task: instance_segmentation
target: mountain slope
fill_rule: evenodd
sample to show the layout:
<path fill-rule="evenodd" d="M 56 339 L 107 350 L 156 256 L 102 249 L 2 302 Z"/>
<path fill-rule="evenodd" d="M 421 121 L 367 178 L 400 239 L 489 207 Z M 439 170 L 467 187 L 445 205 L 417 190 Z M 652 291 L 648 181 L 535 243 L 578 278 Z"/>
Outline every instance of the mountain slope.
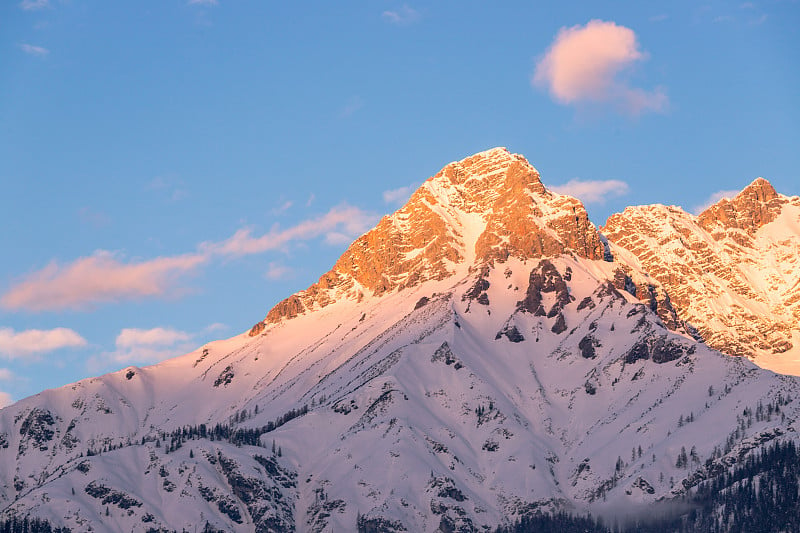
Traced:
<path fill-rule="evenodd" d="M 448 165 L 424 183 L 411 197 L 408 203 L 394 214 L 383 218 L 376 227 L 355 241 L 319 282 L 279 303 L 267 315 L 266 322 L 270 323 L 327 305 L 344 297 L 357 300 L 366 295 L 380 295 L 392 290 L 415 286 L 427 280 L 440 280 L 456 274 L 463 275 L 469 268 L 499 259 L 556 255 L 566 251 L 591 259 L 602 258 L 603 250 L 599 237 L 582 204 L 574 198 L 555 194 L 545 189 L 538 173 L 522 156 L 511 154 L 504 148 L 496 148 Z"/>
<path fill-rule="evenodd" d="M 664 286 L 680 318 L 692 324 L 710 346 L 727 354 L 752 358 L 759 366 L 800 375 L 800 212 L 800 198 L 779 195 L 767 181 L 759 178 L 732 199 L 723 199 L 697 216 L 690 215 L 679 208 L 656 205 L 626 208 L 625 212 L 611 216 L 601 232 L 616 246 L 628 252 L 627 261 L 646 271 Z"/>
<path fill-rule="evenodd" d="M 540 511 L 610 512 L 643 508 L 659 500 L 674 498 L 737 464 L 768 443 L 798 438 L 794 423 L 800 411 L 798 379 L 762 370 L 743 358 L 729 358 L 696 341 L 675 312 L 662 285 L 618 247 L 614 261 L 578 200 L 546 191 L 534 169 L 521 157 L 497 148 L 450 165 L 426 182 L 404 207 L 354 243 L 321 282 L 277 305 L 249 332 L 147 368 L 131 368 L 30 397 L 0 411 L 0 509 L 3 516 L 31 514 L 80 531 L 214 530 L 231 531 L 348 531 L 357 525 L 383 531 L 479 531 Z"/>

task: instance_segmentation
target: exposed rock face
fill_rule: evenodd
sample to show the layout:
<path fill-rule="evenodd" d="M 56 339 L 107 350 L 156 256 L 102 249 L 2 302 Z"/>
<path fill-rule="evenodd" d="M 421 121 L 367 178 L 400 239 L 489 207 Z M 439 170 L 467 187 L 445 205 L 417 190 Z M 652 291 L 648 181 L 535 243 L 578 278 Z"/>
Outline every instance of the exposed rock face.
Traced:
<path fill-rule="evenodd" d="M 256 336 L 263 332 L 264 328 L 265 330 L 265 325 L 263 321 L 257 323 L 252 327 L 248 333 L 249 336 L 252 337 Z"/>
<path fill-rule="evenodd" d="M 698 217 L 698 224 L 711 233 L 720 236 L 737 234 L 726 230 L 734 229 L 743 231 L 752 237 L 759 228 L 775 220 L 778 216 L 787 198 L 779 195 L 768 181 L 762 178 L 758 178 L 754 181 L 732 200 L 724 199 L 706 209 Z"/>
<path fill-rule="evenodd" d="M 623 264 L 614 270 L 614 277 L 611 281 L 614 287 L 621 291 L 623 290 L 636 297 L 657 314 L 667 328 L 685 333 L 690 333 L 684 321 L 680 320 L 671 302 L 670 297 L 661 284 L 640 272 L 634 271 L 629 265 Z"/>
<path fill-rule="evenodd" d="M 630 252 L 641 268 L 663 285 L 669 295 L 667 301 L 677 312 L 678 317 L 694 326 L 709 345 L 727 354 L 755 358 L 761 364 L 770 364 L 766 355 L 783 353 L 793 349 L 792 332 L 800 329 L 800 198 L 782 196 L 764 179 L 759 178 L 732 199 L 724 199 L 695 217 L 678 207 L 657 205 L 626 208 L 625 212 L 611 216 L 602 232 L 617 250 L 622 248 Z M 664 322 L 669 310 L 656 299 L 656 307 Z M 637 286 L 637 297 L 646 302 L 646 294 Z"/>
<path fill-rule="evenodd" d="M 0 411 L 0 518 L 38 516 L 79 531 L 183 531 L 205 524 L 204 531 L 488 531 L 540 513 L 590 511 L 601 499 L 606 509 L 634 508 L 638 516 L 660 509 L 645 504 L 676 501 L 704 480 L 712 480 L 764 451 L 770 441 L 800 443 L 800 378 L 764 371 L 743 358 L 726 357 L 689 337 L 685 317 L 704 325 L 706 336 L 745 345 L 752 330 L 765 339 L 781 338 L 774 318 L 797 325 L 800 200 L 772 195 L 762 182 L 719 209 L 719 217 L 696 218 L 676 208 L 657 206 L 628 210 L 608 225 L 614 242 L 604 246 L 577 201 L 548 193 L 526 161 L 503 150 L 493 150 L 451 165 L 426 183 L 404 208 L 357 241 L 321 282 L 281 303 L 270 314 L 279 326 L 262 321 L 246 334 L 205 345 L 192 353 L 145 368 L 132 367 L 22 399 Z M 730 510 L 720 503 L 711 511 L 716 518 Z M 721 326 L 723 320 L 738 320 L 741 330 Z"/>
<path fill-rule="evenodd" d="M 575 299 L 570 294 L 565 280 L 551 262 L 543 259 L 536 268 L 530 272 L 529 285 L 524 299 L 517 304 L 518 309 L 539 316 L 545 316 L 551 318 L 559 314 L 567 304 Z M 547 311 L 543 305 L 543 293 L 554 293 L 554 303 Z"/>
<path fill-rule="evenodd" d="M 695 217 L 678 207 L 658 205 L 632 207 L 609 218 L 601 236 L 589 220 L 582 203 L 573 198 L 552 193 L 545 188 L 536 169 L 523 157 L 497 147 L 450 164 L 428 180 L 414 193 L 406 205 L 354 242 L 331 269 L 312 286 L 281 301 L 270 310 L 263 325 L 280 322 L 344 299 L 359 301 L 366 296 L 379 296 L 468 272 L 485 272 L 488 267 L 514 259 L 545 259 L 567 254 L 586 259 L 612 261 L 618 265 L 610 281 L 617 290 L 629 293 L 656 312 L 667 328 L 707 341 L 709 345 L 728 354 L 753 358 L 793 350 L 793 331 L 800 330 L 800 198 L 780 196 L 766 180 L 758 178 L 733 199 L 724 199 Z M 525 296 L 524 310 L 535 314 L 536 293 Z M 478 304 L 490 304 L 484 288 L 473 296 Z M 250 334 L 261 334 L 264 328 L 257 324 Z M 554 328 L 563 331 L 567 325 L 563 319 Z M 546 313 L 555 317 L 563 305 Z M 541 267 L 539 275 L 548 276 Z"/>
<path fill-rule="evenodd" d="M 265 323 L 274 323 L 343 298 L 361 299 L 364 295 L 377 295 L 418 285 L 426 281 L 443 279 L 453 274 L 457 268 L 466 268 L 506 261 L 510 257 L 526 258 L 551 257 L 567 252 L 589 259 L 602 259 L 604 250 L 595 227 L 589 220 L 584 207 L 577 199 L 552 193 L 545 188 L 536 169 L 522 156 L 510 153 L 504 148 L 495 148 L 450 164 L 425 182 L 412 196 L 405 206 L 390 216 L 384 217 L 375 228 L 356 240 L 329 271 L 317 283 L 277 304 L 267 315 Z"/>

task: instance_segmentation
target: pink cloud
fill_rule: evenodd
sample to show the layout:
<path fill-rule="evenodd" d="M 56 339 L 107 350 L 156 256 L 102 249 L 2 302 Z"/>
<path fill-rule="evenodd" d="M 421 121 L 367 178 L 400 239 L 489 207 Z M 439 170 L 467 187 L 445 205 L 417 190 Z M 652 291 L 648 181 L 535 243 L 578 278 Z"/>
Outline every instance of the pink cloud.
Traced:
<path fill-rule="evenodd" d="M 49 0 L 23 0 L 19 5 L 21 9 L 26 10 L 38 10 L 43 9 L 49 6 Z"/>
<path fill-rule="evenodd" d="M 127 263 L 121 261 L 112 252 L 100 251 L 91 256 L 81 258 L 64 265 L 54 262 L 39 271 L 33 272 L 11 287 L 0 299 L 0 306 L 12 310 L 45 311 L 86 308 L 92 305 L 145 297 L 163 297 L 175 294 L 175 284 L 180 277 L 192 272 L 216 256 L 237 257 L 281 249 L 293 242 L 323 237 L 328 244 L 348 243 L 374 225 L 377 217 L 360 209 L 344 205 L 332 209 L 322 216 L 306 220 L 286 229 L 275 228 L 262 236 L 253 236 L 250 229 L 241 229 L 223 242 L 206 242 L 199 245 L 198 252 Z M 286 269 L 279 272 L 271 267 L 273 277 L 287 274 Z"/>
<path fill-rule="evenodd" d="M 407 25 L 416 22 L 420 17 L 420 13 L 416 10 L 405 4 L 398 9 L 394 10 L 387 10 L 382 13 L 383 18 L 393 24 L 400 26 Z"/>
<path fill-rule="evenodd" d="M 548 188 L 557 193 L 576 197 L 586 204 L 604 204 L 609 197 L 618 197 L 626 194 L 630 191 L 627 183 L 619 180 L 583 180 L 573 179 L 564 184 L 560 185 L 549 186 Z"/>
<path fill-rule="evenodd" d="M 419 184 L 413 183 L 410 185 L 390 190 L 383 191 L 383 199 L 386 204 L 395 204 L 400 205 L 405 203 L 417 188 Z"/>
<path fill-rule="evenodd" d="M 690 211 L 697 216 L 711 206 L 717 203 L 724 198 L 732 199 L 738 195 L 741 191 L 739 190 L 720 190 L 711 194 L 703 203 L 693 207 Z"/>
<path fill-rule="evenodd" d="M 171 257 L 163 257 L 136 263 L 122 263 L 108 251 L 99 251 L 92 256 L 81 258 L 63 266 L 54 262 L 42 269 L 29 275 L 0 298 L 0 304 L 7 309 L 38 311 L 81 308 L 91 304 L 147 296 L 164 296 L 168 294 L 176 277 L 193 270 L 206 261 L 206 257 L 200 254 L 188 254 Z"/>
<path fill-rule="evenodd" d="M 239 230 L 227 240 L 217 243 L 205 243 L 200 247 L 205 253 L 217 255 L 232 256 L 241 256 L 261 253 L 282 248 L 292 241 L 312 239 L 324 235 L 329 242 L 338 243 L 342 241 L 341 236 L 347 236 L 350 240 L 366 231 L 375 221 L 376 217 L 358 208 L 345 205 L 331 209 L 328 213 L 317 218 L 304 221 L 294 226 L 281 230 L 276 228 L 261 236 L 256 237 L 251 235 L 251 230 L 246 228 Z"/>
<path fill-rule="evenodd" d="M 0 408 L 3 408 L 14 403 L 13 399 L 12 399 L 11 395 L 5 392 L 0 392 Z"/>
<path fill-rule="evenodd" d="M 0 328 L 0 355 L 10 358 L 14 358 L 40 354 L 64 348 L 82 347 L 87 345 L 87 341 L 73 330 L 66 328 L 57 328 L 49 330 L 42 330 L 34 329 L 17 332 L 9 328 Z"/>
<path fill-rule="evenodd" d="M 116 340 L 117 347 L 128 348 L 145 345 L 162 345 L 173 345 L 179 342 L 185 342 L 190 339 L 190 335 L 185 332 L 176 330 L 169 328 L 156 327 L 151 329 L 126 328 L 121 331 Z"/>
<path fill-rule="evenodd" d="M 275 281 L 285 279 L 293 274 L 293 270 L 290 268 L 275 262 L 270 262 L 264 276 L 269 280 Z"/>
<path fill-rule="evenodd" d="M 217 331 L 227 328 L 223 324 L 215 323 L 208 326 L 200 333 L 192 333 L 179 330 L 169 327 L 157 327 L 149 329 L 129 328 L 122 329 L 115 340 L 115 349 L 92 357 L 87 360 L 87 368 L 93 372 L 103 371 L 131 364 L 153 364 L 183 354 L 191 352 L 197 345 L 196 336 Z"/>
<path fill-rule="evenodd" d="M 632 86 L 620 75 L 636 63 L 646 59 L 647 55 L 640 51 L 634 30 L 609 22 L 593 20 L 583 26 L 577 25 L 570 28 L 562 28 L 542 59 L 537 63 L 532 82 L 535 86 L 547 88 L 558 103 L 573 104 L 583 102 L 613 102 L 632 114 L 637 114 L 647 111 L 664 111 L 669 100 L 661 87 L 649 92 Z"/>

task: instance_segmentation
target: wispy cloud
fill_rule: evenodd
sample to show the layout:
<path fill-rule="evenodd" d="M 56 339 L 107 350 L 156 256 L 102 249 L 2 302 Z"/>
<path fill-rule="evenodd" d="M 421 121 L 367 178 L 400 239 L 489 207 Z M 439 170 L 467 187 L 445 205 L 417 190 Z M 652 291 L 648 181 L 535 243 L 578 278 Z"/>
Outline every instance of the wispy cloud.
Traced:
<path fill-rule="evenodd" d="M 38 10 L 43 9 L 49 6 L 49 0 L 23 0 L 19 5 L 21 9 L 26 10 Z"/>
<path fill-rule="evenodd" d="M 738 195 L 742 191 L 736 190 L 721 190 L 711 194 L 703 203 L 692 208 L 692 214 L 698 215 L 711 206 L 715 204 L 724 198 L 731 199 Z"/>
<path fill-rule="evenodd" d="M 217 243 L 202 243 L 201 250 L 208 254 L 234 257 L 262 253 L 267 251 L 281 249 L 291 242 L 296 241 L 308 240 L 322 236 L 329 242 L 337 242 L 331 240 L 331 235 L 346 235 L 354 237 L 366 231 L 375 221 L 377 217 L 358 208 L 344 205 L 332 209 L 324 215 L 317 218 L 307 220 L 286 229 L 273 228 L 270 232 L 260 236 L 253 236 L 250 228 L 244 228 L 239 230 L 227 240 Z"/>
<path fill-rule="evenodd" d="M 195 335 L 171 328 L 157 327 L 150 329 L 124 328 L 118 335 L 115 342 L 115 350 L 90 358 L 87 362 L 87 367 L 92 371 L 132 364 L 150 364 L 159 362 L 169 358 L 189 352 L 195 347 L 192 341 Z"/>
<path fill-rule="evenodd" d="M 207 257 L 197 253 L 168 257 L 160 257 L 147 261 L 124 263 L 109 251 L 98 251 L 92 256 L 80 258 L 64 266 L 54 262 L 42 269 L 27 276 L 0 298 L 0 304 L 8 310 L 46 311 L 68 309 L 79 309 L 94 304 L 142 297 L 165 296 L 171 294 L 177 277 L 192 271 L 205 262 Z"/>
<path fill-rule="evenodd" d="M 116 339 L 116 346 L 119 348 L 128 348 L 145 345 L 150 346 L 170 346 L 180 342 L 186 342 L 191 338 L 188 333 L 169 328 L 156 327 L 151 329 L 126 328 L 121 331 Z"/>
<path fill-rule="evenodd" d="M 759 16 L 751 19 L 747 22 L 751 25 L 760 25 L 766 22 L 768 18 L 768 14 L 762 14 Z"/>
<path fill-rule="evenodd" d="M 212 333 L 222 331 L 224 331 L 228 329 L 228 325 L 221 323 L 212 323 L 204 329 L 205 334 L 206 333 Z"/>
<path fill-rule="evenodd" d="M 154 191 L 164 196 L 171 201 L 175 202 L 187 197 L 188 193 L 186 189 L 183 181 L 172 176 L 158 176 L 152 180 L 146 185 L 145 189 L 149 191 Z"/>
<path fill-rule="evenodd" d="M 280 206 L 271 209 L 271 214 L 275 216 L 281 215 L 287 211 L 293 206 L 293 202 L 288 200 L 283 202 Z"/>
<path fill-rule="evenodd" d="M 210 6 L 214 6 L 218 5 L 218 0 L 188 0 L 186 5 L 195 5 Z"/>
<path fill-rule="evenodd" d="M 661 22 L 667 20 L 669 17 L 669 15 L 662 13 L 660 14 L 654 15 L 650 17 L 649 16 L 649 21 L 654 22 Z"/>
<path fill-rule="evenodd" d="M 31 45 L 32 44 L 23 43 L 19 45 L 20 49 L 27 54 L 39 57 L 44 57 L 49 54 L 49 50 L 43 47 Z"/>
<path fill-rule="evenodd" d="M 291 268 L 276 262 L 270 262 L 267 270 L 264 275 L 266 279 L 273 281 L 277 281 L 291 276 L 295 272 Z"/>
<path fill-rule="evenodd" d="M 393 10 L 387 10 L 382 13 L 382 17 L 387 21 L 393 24 L 401 26 L 410 24 L 418 21 L 420 17 L 420 13 L 406 4 L 403 4 L 400 8 Z"/>
<path fill-rule="evenodd" d="M 111 223 L 111 219 L 106 213 L 99 211 L 95 211 L 87 207 L 83 207 L 78 210 L 78 217 L 82 223 L 98 228 L 106 227 Z"/>
<path fill-rule="evenodd" d="M 90 308 L 94 305 L 148 297 L 170 297 L 180 293 L 176 286 L 181 278 L 192 273 L 215 257 L 233 258 L 285 249 L 294 242 L 323 238 L 326 243 L 333 244 L 347 243 L 366 231 L 378 220 L 377 216 L 352 206 L 344 205 L 333 208 L 325 214 L 283 229 L 276 225 L 266 234 L 254 236 L 249 228 L 240 229 L 229 238 L 220 242 L 203 242 L 198 247 L 198 251 L 181 255 L 157 257 L 149 260 L 126 262 L 113 252 L 101 250 L 88 257 L 83 257 L 66 264 L 55 262 L 24 277 L 0 297 L 0 306 L 10 310 L 51 311 L 68 309 L 79 310 Z"/>
<path fill-rule="evenodd" d="M 10 381 L 15 379 L 16 377 L 13 372 L 8 369 L 4 368 L 0 368 L 0 381 Z"/>
<path fill-rule="evenodd" d="M 43 330 L 33 329 L 16 332 L 10 328 L 0 328 L 0 356 L 11 359 L 38 355 L 64 348 L 73 348 L 87 346 L 87 341 L 73 330 L 66 328 L 57 328 L 49 330 Z"/>
<path fill-rule="evenodd" d="M 585 180 L 573 179 L 562 185 L 548 186 L 548 189 L 558 193 L 575 197 L 579 199 L 586 204 L 604 204 L 609 198 L 622 196 L 629 192 L 629 187 L 626 182 L 618 180 Z"/>
<path fill-rule="evenodd" d="M 636 35 L 632 29 L 611 22 L 592 20 L 584 26 L 577 25 L 570 28 L 561 28 L 552 44 L 537 64 L 532 79 L 533 86 L 547 88 L 555 100 L 561 104 L 596 103 L 610 103 L 635 116 L 647 111 L 665 111 L 669 100 L 663 88 L 657 88 L 651 91 L 631 86 L 621 74 L 629 69 L 636 63 L 646 59 L 647 55 L 640 50 Z"/>
<path fill-rule="evenodd" d="M 12 398 L 11 395 L 5 392 L 0 392 L 0 408 L 3 408 L 14 403 Z"/>
<path fill-rule="evenodd" d="M 387 204 L 401 205 L 405 203 L 418 186 L 416 183 L 395 189 L 387 190 L 383 192 L 383 201 Z"/>
<path fill-rule="evenodd" d="M 345 118 L 350 117 L 364 106 L 364 100 L 359 96 L 353 96 L 347 103 L 340 111 L 340 117 Z"/>

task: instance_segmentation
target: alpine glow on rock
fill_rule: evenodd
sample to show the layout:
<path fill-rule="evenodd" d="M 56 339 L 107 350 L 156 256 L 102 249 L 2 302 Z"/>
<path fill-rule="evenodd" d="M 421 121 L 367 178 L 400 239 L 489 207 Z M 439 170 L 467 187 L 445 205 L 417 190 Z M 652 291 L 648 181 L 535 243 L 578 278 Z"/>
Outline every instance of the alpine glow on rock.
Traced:
<path fill-rule="evenodd" d="M 644 512 L 657 501 L 678 499 L 770 445 L 800 439 L 793 423 L 800 412 L 800 378 L 779 375 L 710 347 L 762 360 L 796 351 L 800 297 L 798 256 L 800 199 L 782 197 L 760 179 L 732 201 L 724 200 L 697 217 L 663 206 L 632 208 L 610 219 L 602 236 L 577 199 L 547 191 L 535 169 L 522 157 L 498 147 L 448 165 L 416 190 L 406 205 L 356 240 L 319 282 L 279 303 L 249 331 L 148 368 L 131 368 L 32 396 L 0 411 L 0 504 L 3 518 L 31 516 L 78 531 L 354 531 L 485 531 L 540 512 Z"/>

